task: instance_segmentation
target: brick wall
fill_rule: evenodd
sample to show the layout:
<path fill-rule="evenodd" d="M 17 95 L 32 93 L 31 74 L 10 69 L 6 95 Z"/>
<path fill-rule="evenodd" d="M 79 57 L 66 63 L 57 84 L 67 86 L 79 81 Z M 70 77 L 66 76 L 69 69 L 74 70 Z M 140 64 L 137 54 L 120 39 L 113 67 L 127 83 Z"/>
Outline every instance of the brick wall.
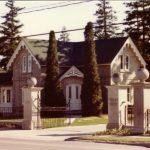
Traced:
<path fill-rule="evenodd" d="M 44 70 L 44 72 L 41 77 L 41 70 L 34 60 L 33 58 L 32 61 L 32 73 L 23 73 L 22 70 L 22 64 L 23 56 L 25 56 L 29 55 L 29 53 L 26 49 L 22 49 L 17 56 L 13 64 L 13 105 L 16 106 L 21 106 L 22 104 L 22 87 L 27 86 L 27 79 L 31 77 L 32 76 L 36 77 L 38 82 L 37 86 L 44 86 L 45 73 L 45 67 L 47 66 L 45 66 L 41 69 Z M 107 112 L 107 90 L 105 86 L 110 84 L 110 65 L 100 65 L 99 70 L 101 80 L 102 90 L 102 94 L 104 105 L 104 112 Z M 65 79 L 62 81 L 63 91 L 64 89 L 64 94 L 66 93 L 65 88 L 66 90 L 66 85 L 70 83 L 78 83 L 82 84 L 82 79 L 76 78 L 68 78 L 70 79 Z M 63 69 L 62 67 L 60 71 L 62 75 L 68 68 L 69 70 L 69 66 L 64 68 Z"/>
<path fill-rule="evenodd" d="M 38 82 L 37 81 L 37 86 L 40 86 L 41 82 L 41 81 L 40 77 L 41 73 L 40 69 L 36 63 L 33 59 L 32 57 L 32 73 L 23 73 L 22 70 L 22 64 L 23 56 L 25 56 L 30 55 L 28 51 L 26 49 L 22 49 L 17 56 L 13 64 L 13 105 L 16 106 L 21 106 L 22 104 L 22 87 L 27 86 L 27 79 L 28 79 L 32 76 L 36 77 Z"/>

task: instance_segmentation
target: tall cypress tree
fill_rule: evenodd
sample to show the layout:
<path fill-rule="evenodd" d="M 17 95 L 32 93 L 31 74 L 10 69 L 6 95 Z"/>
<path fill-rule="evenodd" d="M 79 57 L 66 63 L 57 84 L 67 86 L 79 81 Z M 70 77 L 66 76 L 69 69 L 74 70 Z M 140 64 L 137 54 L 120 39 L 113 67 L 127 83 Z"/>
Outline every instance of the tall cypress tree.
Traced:
<path fill-rule="evenodd" d="M 117 19 L 117 16 L 116 18 L 115 13 L 117 12 L 113 11 L 112 7 L 111 7 L 109 2 L 105 0 L 99 0 L 99 1 L 98 5 L 97 3 L 98 9 L 95 14 L 97 17 L 97 18 L 96 22 L 97 26 L 101 26 L 95 29 L 95 35 L 97 39 L 106 39 L 116 36 L 116 34 L 115 33 L 118 28 L 117 27 L 112 25 Z"/>
<path fill-rule="evenodd" d="M 51 31 L 49 37 L 49 45 L 47 53 L 47 60 L 46 75 L 44 91 L 45 95 L 44 102 L 45 105 L 54 107 L 65 106 L 65 99 L 61 85 L 59 79 L 59 68 L 57 47 L 57 42 L 55 38 L 55 34 L 54 31 Z"/>
<path fill-rule="evenodd" d="M 1 23 L 0 28 L 0 33 L 2 36 L 0 38 L 0 55 L 6 56 L 4 57 L 6 58 L 2 60 L 0 64 L 1 66 L 5 68 L 8 61 L 12 55 L 17 45 L 20 40 L 20 36 L 19 35 L 20 31 L 19 30 L 23 25 L 18 22 L 20 21 L 15 18 L 18 16 L 18 12 L 22 10 L 24 8 L 15 7 L 14 5 L 15 1 L 13 0 L 8 0 L 6 3 L 6 7 L 10 8 L 9 9 L 8 13 L 5 14 L 7 15 L 2 16 L 2 19 L 5 19 L 5 21 Z"/>
<path fill-rule="evenodd" d="M 84 53 L 85 57 L 84 59 L 85 67 L 84 65 L 85 70 L 84 73 L 84 77 L 81 94 L 82 104 L 83 115 L 85 116 L 98 115 L 101 113 L 102 106 L 102 102 L 101 89 L 100 80 L 96 58 L 96 54 L 95 45 L 94 39 L 93 26 L 91 22 L 89 22 L 85 28 L 85 33 L 84 31 L 85 39 L 85 48 Z"/>

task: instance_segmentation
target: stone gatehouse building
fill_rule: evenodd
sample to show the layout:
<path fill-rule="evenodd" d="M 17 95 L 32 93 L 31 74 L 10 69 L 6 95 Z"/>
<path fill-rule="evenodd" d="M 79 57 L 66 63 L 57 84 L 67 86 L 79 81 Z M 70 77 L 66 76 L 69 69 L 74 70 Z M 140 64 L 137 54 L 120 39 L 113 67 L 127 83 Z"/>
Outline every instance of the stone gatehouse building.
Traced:
<path fill-rule="evenodd" d="M 46 65 L 46 58 L 48 46 L 48 41 L 44 40 L 40 40 L 23 38 L 18 45 L 7 65 L 7 72 L 0 72 L 0 107 L 6 107 L 21 106 L 23 105 L 22 96 L 22 87 L 27 86 L 27 79 L 32 76 L 36 77 L 38 82 L 36 85 L 42 87 L 44 84 Z M 105 40 L 96 40 L 96 48 L 97 60 L 99 68 L 99 72 L 101 80 L 102 88 L 102 93 L 104 105 L 104 112 L 107 112 L 107 90 L 104 86 L 114 84 L 112 80 L 112 75 L 115 73 L 120 73 L 123 79 L 121 83 L 128 84 L 136 80 L 135 76 L 135 72 L 141 65 L 146 66 L 146 64 L 135 45 L 130 37 L 122 37 L 118 38 L 114 38 Z M 84 76 L 84 68 L 83 64 L 84 54 L 83 52 L 84 48 L 84 42 L 58 42 L 58 52 L 60 68 L 61 73 L 60 76 L 60 81 L 61 81 L 66 99 L 66 105 L 69 99 L 71 100 L 71 110 L 81 110 L 81 101 L 80 97 L 82 85 L 82 83 Z"/>

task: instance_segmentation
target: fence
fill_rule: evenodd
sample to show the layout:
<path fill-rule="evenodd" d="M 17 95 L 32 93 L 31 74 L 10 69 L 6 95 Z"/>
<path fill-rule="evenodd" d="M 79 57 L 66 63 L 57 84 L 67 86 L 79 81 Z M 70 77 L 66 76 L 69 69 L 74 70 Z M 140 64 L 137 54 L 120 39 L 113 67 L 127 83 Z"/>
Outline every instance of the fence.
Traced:
<path fill-rule="evenodd" d="M 61 126 L 67 126 L 68 124 L 68 122 L 66 122 L 67 118 L 68 120 L 70 116 L 71 118 L 71 112 L 68 112 L 67 108 L 65 107 L 40 107 L 42 108 L 38 110 L 40 111 L 39 113 L 41 117 L 41 120 L 42 128 L 49 128 Z M 22 128 L 23 116 L 23 107 L 0 107 L 0 129 L 4 128 L 6 129 L 10 128 L 9 129 L 19 128 L 20 129 Z"/>
<path fill-rule="evenodd" d="M 23 115 L 23 108 L 21 107 L 0 107 L 0 128 L 20 128 L 22 127 Z"/>
<path fill-rule="evenodd" d="M 128 105 L 125 109 L 125 114 L 126 118 L 125 116 L 126 120 L 125 118 L 126 122 L 125 124 L 128 126 L 133 126 L 134 124 L 134 106 L 132 105 Z"/>
<path fill-rule="evenodd" d="M 41 110 L 41 118 L 42 128 L 50 128 L 55 127 L 68 125 L 65 123 L 66 117 L 66 107 L 42 107 Z"/>
<path fill-rule="evenodd" d="M 147 121 L 147 131 L 150 131 L 150 109 L 147 109 L 146 115 Z"/>

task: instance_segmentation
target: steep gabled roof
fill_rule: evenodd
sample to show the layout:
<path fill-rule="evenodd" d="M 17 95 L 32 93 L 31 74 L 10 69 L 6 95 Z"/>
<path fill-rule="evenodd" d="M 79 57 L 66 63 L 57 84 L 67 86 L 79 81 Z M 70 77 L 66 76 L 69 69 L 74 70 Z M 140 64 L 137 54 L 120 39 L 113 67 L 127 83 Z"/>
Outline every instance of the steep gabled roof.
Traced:
<path fill-rule="evenodd" d="M 97 62 L 100 64 L 110 64 L 113 59 L 117 54 L 123 45 L 124 43 L 127 39 L 127 37 L 122 37 L 120 38 L 104 39 L 100 40 L 96 40 L 96 48 L 97 58 Z M 84 47 L 85 43 L 83 42 L 76 42 L 78 43 L 74 43 L 73 50 L 72 61 L 73 59 L 73 65 L 79 65 L 83 64 L 84 52 Z"/>
<path fill-rule="evenodd" d="M 72 77 L 76 77 L 83 78 L 84 76 L 82 72 L 77 68 L 77 67 L 73 66 L 71 67 L 61 76 L 60 80 L 62 80 L 66 78 Z"/>
<path fill-rule="evenodd" d="M 47 54 L 48 46 L 49 42 L 48 44 L 48 40 L 31 39 L 27 39 L 26 37 L 26 41 L 32 52 L 32 53 L 37 59 L 41 65 L 45 64 Z M 64 54 L 62 50 L 62 47 L 66 47 L 72 49 L 72 42 L 66 42 L 66 43 L 58 41 L 57 43 L 58 49 L 58 57 L 61 58 L 65 55 Z"/>
<path fill-rule="evenodd" d="M 98 40 L 94 41 L 96 42 L 96 46 L 97 60 L 98 64 L 110 64 L 121 49 L 126 41 L 127 41 L 128 37 L 118 37 L 120 38 L 115 38 Z M 73 65 L 77 66 L 85 64 L 84 63 L 84 56 L 85 42 L 59 42 L 58 40 L 57 46 L 58 44 L 58 49 L 59 63 L 63 65 L 64 59 L 61 58 L 64 58 L 66 54 L 64 47 L 68 49 L 69 51 L 69 58 L 67 58 L 66 65 Z M 23 40 L 29 50 L 40 65 L 45 65 L 47 53 L 48 45 L 48 41 L 46 40 L 33 39 L 29 39 L 25 38 Z M 11 59 L 7 66 L 10 67 L 12 62 L 15 57 L 14 55 L 16 55 L 19 50 L 19 46 L 18 46 Z M 21 43 L 20 46 L 22 45 Z"/>
<path fill-rule="evenodd" d="M 127 39 L 127 37 L 122 37 L 124 38 L 116 38 L 108 39 L 96 40 L 96 45 L 97 57 L 98 63 L 102 64 L 111 63 L 111 62 L 116 55 L 119 51 L 123 45 L 124 43 Z M 66 47 L 70 47 L 71 54 L 70 56 L 70 60 L 68 63 L 72 65 L 83 65 L 84 52 L 84 48 L 85 44 L 84 42 L 66 42 L 65 45 Z M 46 58 L 46 54 L 48 47 L 48 41 L 44 40 L 26 39 L 28 40 L 26 40 L 31 50 L 34 55 L 39 61 L 44 63 Z M 58 42 L 59 57 L 61 55 L 63 55 L 63 53 L 61 50 L 61 42 Z"/>
<path fill-rule="evenodd" d="M 41 59 L 41 60 L 45 60 L 46 58 L 48 46 L 48 41 L 46 40 L 30 39 L 26 39 L 26 41 L 32 52 L 34 56 L 35 56 Z"/>

